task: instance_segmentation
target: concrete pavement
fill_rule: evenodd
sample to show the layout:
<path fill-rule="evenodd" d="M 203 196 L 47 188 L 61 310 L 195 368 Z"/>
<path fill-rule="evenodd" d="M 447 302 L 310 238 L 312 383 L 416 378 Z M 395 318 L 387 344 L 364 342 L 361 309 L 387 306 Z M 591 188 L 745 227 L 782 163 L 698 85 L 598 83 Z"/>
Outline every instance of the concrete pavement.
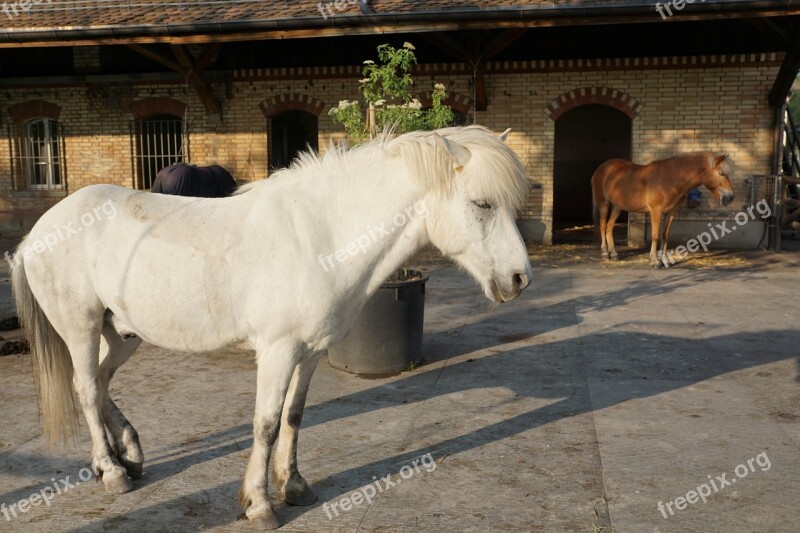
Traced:
<path fill-rule="evenodd" d="M 641 267 L 604 269 L 593 263 L 534 268 L 535 281 L 519 301 L 492 307 L 467 275 L 449 266 L 432 266 L 427 291 L 425 365 L 391 378 L 365 381 L 321 363 L 312 383 L 299 446 L 299 467 L 321 500 L 312 507 L 276 506 L 287 531 L 578 531 L 582 532 L 795 531 L 800 497 L 800 340 L 797 266 L 781 263 L 770 268 L 654 271 Z M 138 430 L 146 454 L 145 473 L 133 492 L 115 498 L 94 481 L 80 484 L 9 520 L 0 513 L 0 531 L 250 531 L 247 521 L 237 521 L 236 494 L 248 458 L 255 387 L 253 354 L 233 351 L 201 355 L 178 354 L 144 345 L 112 382 L 112 395 Z M 0 502 L 10 506 L 69 476 L 73 483 L 88 463 L 89 439 L 84 425 L 79 440 L 63 449 L 46 450 L 38 424 L 28 356 L 0 356 Z M 677 500 L 713 480 L 719 488 L 695 504 Z M 377 481 L 379 489 L 370 504 L 354 495 Z M 430 453 L 436 467 L 407 468 L 412 461 Z"/>

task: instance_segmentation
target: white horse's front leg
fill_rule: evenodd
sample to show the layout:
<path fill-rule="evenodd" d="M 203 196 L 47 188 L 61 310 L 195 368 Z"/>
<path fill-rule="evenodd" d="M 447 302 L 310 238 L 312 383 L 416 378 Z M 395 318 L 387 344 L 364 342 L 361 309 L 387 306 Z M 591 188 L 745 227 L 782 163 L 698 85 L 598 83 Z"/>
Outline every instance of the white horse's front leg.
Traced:
<path fill-rule="evenodd" d="M 274 529 L 281 526 L 268 495 L 268 478 L 267 474 L 271 449 L 278 435 L 284 402 L 299 355 L 296 347 L 292 346 L 266 352 L 259 350 L 257 357 L 257 388 L 253 435 L 253 447 L 242 487 L 239 496 L 240 503 L 245 509 L 246 515 L 257 527 L 265 529 Z"/>
<path fill-rule="evenodd" d="M 296 366 L 284 405 L 279 435 L 274 448 L 273 469 L 273 481 L 275 485 L 281 492 L 286 502 L 292 505 L 310 505 L 317 501 L 316 495 L 312 492 L 304 478 L 300 474 L 297 467 L 297 446 L 299 431 L 308 390 L 312 376 L 320 359 L 326 352 L 320 352 L 304 360 Z"/>

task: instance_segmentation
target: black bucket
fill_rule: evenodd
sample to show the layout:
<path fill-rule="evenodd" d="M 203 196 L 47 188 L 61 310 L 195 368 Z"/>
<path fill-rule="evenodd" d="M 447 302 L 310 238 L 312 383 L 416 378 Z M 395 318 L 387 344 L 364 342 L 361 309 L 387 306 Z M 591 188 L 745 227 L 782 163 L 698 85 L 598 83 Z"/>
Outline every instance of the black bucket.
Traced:
<path fill-rule="evenodd" d="M 368 377 L 395 374 L 407 369 L 421 362 L 425 288 L 428 277 L 419 273 L 421 277 L 410 281 L 394 281 L 384 283 L 379 289 L 366 303 L 354 322 L 351 329 L 342 341 L 329 349 L 328 354 L 330 364 L 337 369 Z"/>

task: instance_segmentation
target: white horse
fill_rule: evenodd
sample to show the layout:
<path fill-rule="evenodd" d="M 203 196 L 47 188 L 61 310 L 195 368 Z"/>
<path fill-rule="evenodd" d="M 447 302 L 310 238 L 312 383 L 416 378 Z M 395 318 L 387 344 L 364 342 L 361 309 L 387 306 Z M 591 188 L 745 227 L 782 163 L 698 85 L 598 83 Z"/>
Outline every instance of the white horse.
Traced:
<path fill-rule="evenodd" d="M 297 438 L 309 382 L 321 354 L 345 335 L 361 306 L 393 271 L 430 242 L 476 277 L 488 298 L 499 303 L 515 299 L 533 277 L 526 249 L 513 216 L 524 200 L 528 184 L 524 166 L 504 141 L 484 127 L 472 126 L 380 138 L 355 148 L 332 148 L 323 156 L 304 152 L 292 166 L 263 181 L 247 185 L 231 198 L 205 199 L 164 196 L 107 185 L 90 186 L 74 193 L 44 214 L 20 246 L 13 260 L 13 287 L 21 321 L 30 337 L 40 406 L 48 439 L 68 433 L 77 423 L 73 383 L 92 437 L 92 466 L 99 472 L 107 491 L 119 494 L 134 488 L 129 478 L 141 477 L 144 458 L 136 432 L 108 394 L 109 380 L 143 340 L 166 349 L 190 352 L 211 351 L 246 340 L 257 353 L 257 384 L 253 447 L 239 497 L 249 519 L 268 529 L 280 526 L 267 493 L 269 453 L 273 453 L 273 481 L 288 504 L 307 505 L 317 500 L 296 467 Z M 378 228 L 391 228 L 364 246 L 363 234 Z"/>

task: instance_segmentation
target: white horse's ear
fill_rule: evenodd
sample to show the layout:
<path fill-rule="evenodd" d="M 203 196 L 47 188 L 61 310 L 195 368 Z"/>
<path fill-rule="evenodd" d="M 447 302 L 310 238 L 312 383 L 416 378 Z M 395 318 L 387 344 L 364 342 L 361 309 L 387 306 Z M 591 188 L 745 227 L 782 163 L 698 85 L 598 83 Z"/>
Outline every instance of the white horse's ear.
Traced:
<path fill-rule="evenodd" d="M 451 156 L 454 161 L 456 167 L 464 167 L 471 160 L 471 152 L 467 149 L 459 144 L 449 140 L 435 132 L 433 132 L 433 138 L 436 145 L 437 145 Z"/>
<path fill-rule="evenodd" d="M 511 131 L 511 128 L 507 128 L 504 132 L 499 135 L 499 139 L 503 142 L 505 142 L 508 136 Z"/>

